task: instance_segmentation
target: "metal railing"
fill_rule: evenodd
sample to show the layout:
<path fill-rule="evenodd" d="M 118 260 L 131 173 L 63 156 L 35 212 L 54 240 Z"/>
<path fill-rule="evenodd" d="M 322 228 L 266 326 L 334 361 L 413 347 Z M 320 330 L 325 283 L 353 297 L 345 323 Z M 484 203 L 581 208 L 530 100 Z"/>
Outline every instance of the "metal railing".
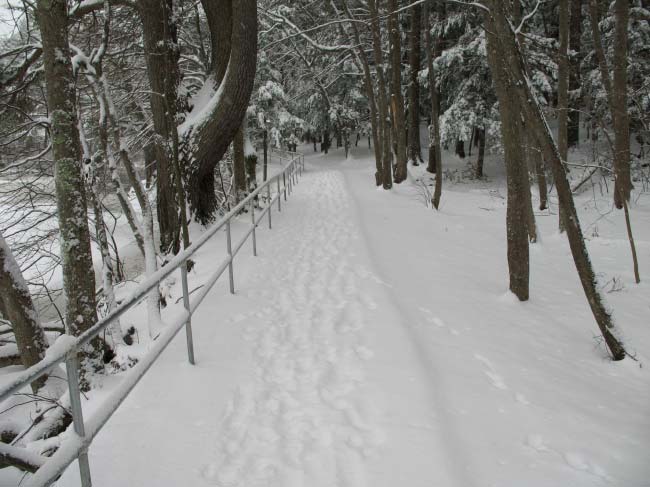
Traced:
<path fill-rule="evenodd" d="M 78 460 L 82 487 L 92 486 L 88 456 L 88 447 L 99 431 L 180 330 L 185 327 L 189 363 L 195 364 L 191 322 L 191 317 L 211 289 L 227 268 L 231 293 L 235 293 L 233 259 L 251 236 L 253 255 L 257 255 L 256 229 L 267 215 L 269 230 L 272 226 L 272 209 L 276 202 L 279 213 L 282 207 L 282 199 L 287 200 L 304 169 L 304 158 L 302 154 L 276 150 L 289 160 L 282 170 L 269 178 L 204 233 L 186 249 L 174 257 L 169 263 L 147 278 L 114 310 L 78 337 L 61 338 L 50 348 L 43 360 L 17 375 L 13 380 L 0 389 L 0 403 L 59 365 L 65 363 L 74 431 L 67 432 L 58 449 L 51 457 L 42 457 L 43 464 L 23 485 L 33 487 L 47 486 L 57 479 L 74 460 Z M 82 347 L 99 335 L 109 325 L 138 303 L 160 282 L 179 268 L 181 273 L 184 310 L 172 322 L 167 324 L 148 352 L 127 374 L 89 421 L 83 420 L 79 383 L 79 353 Z M 227 256 L 192 301 L 188 290 L 187 260 L 220 230 L 225 227 Z M 231 235 L 231 220 L 248 207 L 252 222 L 239 241 L 233 243 Z M 256 202 L 265 192 L 267 204 L 256 212 Z"/>

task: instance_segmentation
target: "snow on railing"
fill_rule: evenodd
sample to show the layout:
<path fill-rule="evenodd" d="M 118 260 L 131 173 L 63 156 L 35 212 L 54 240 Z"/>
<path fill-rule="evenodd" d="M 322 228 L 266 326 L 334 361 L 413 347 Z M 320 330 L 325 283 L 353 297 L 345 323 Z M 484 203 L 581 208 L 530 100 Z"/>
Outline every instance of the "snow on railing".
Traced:
<path fill-rule="evenodd" d="M 229 269 L 230 292 L 234 293 L 233 259 L 248 239 L 252 235 L 253 254 L 257 256 L 256 229 L 266 214 L 270 229 L 272 225 L 271 210 L 276 201 L 280 212 L 282 197 L 286 200 L 304 169 L 304 158 L 302 154 L 276 150 L 289 159 L 288 164 L 279 172 L 269 178 L 166 265 L 147 278 L 114 310 L 78 337 L 63 335 L 48 350 L 44 359 L 18 375 L 0 389 L 0 403 L 13 394 L 30 385 L 34 381 L 65 361 L 74 431 L 65 431 L 59 449 L 50 457 L 32 455 L 40 467 L 23 485 L 27 487 L 47 486 L 54 482 L 73 461 L 78 459 L 82 487 L 92 487 L 87 451 L 92 440 L 180 330 L 185 326 L 189 362 L 194 365 L 194 355 L 191 322 L 191 316 L 226 269 Z M 152 289 L 177 269 L 181 270 L 184 312 L 174 319 L 157 338 L 148 353 L 130 370 L 89 421 L 84 422 L 80 396 L 78 370 L 79 365 L 78 354 L 80 349 L 141 300 Z M 208 280 L 194 300 L 190 301 L 187 279 L 187 260 L 224 226 L 226 230 L 227 256 Z M 248 206 L 251 217 L 251 225 L 240 240 L 233 245 L 231 238 L 231 220 Z M 256 198 L 265 190 L 268 204 L 256 214 L 255 209 Z M 271 197 L 272 185 L 276 186 L 275 196 Z"/>

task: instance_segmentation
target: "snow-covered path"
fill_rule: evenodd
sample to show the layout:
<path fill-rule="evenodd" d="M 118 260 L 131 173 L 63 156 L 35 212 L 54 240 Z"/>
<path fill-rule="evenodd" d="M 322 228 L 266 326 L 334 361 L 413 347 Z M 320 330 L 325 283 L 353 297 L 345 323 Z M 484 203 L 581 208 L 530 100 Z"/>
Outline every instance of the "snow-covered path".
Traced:
<path fill-rule="evenodd" d="M 258 232 L 258 257 L 243 255 L 235 261 L 236 296 L 229 296 L 224 283 L 217 286 L 194 319 L 197 366 L 186 365 L 184 339 L 179 337 L 102 431 L 89 451 L 94 485 L 151 486 L 296 487 L 493 486 L 616 485 L 642 487 L 644 432 L 634 432 L 650 425 L 638 415 L 621 419 L 607 412 L 620 406 L 617 394 L 636 404 L 631 413 L 648 403 L 647 379 L 627 363 L 621 371 L 594 356 L 590 342 L 575 352 L 579 365 L 565 376 L 563 323 L 547 330 L 559 335 L 558 347 L 535 322 L 548 304 L 517 305 L 502 296 L 503 288 L 482 294 L 478 277 L 502 271 L 488 256 L 479 275 L 464 244 L 448 236 L 455 231 L 414 224 L 425 211 L 409 199 L 373 190 L 369 163 L 314 156 L 308 158 L 308 169 L 280 216 L 274 215 L 274 230 Z M 634 381 L 602 385 L 612 395 L 600 397 L 596 416 L 588 410 L 600 378 L 599 363 L 614 375 L 633 374 Z M 563 408 L 572 400 L 559 395 L 571 381 L 586 402 L 564 412 Z M 76 469 L 69 469 L 60 484 L 67 487 L 78 484 Z M 617 434 L 597 430 L 599 422 L 616 421 Z M 495 316 L 491 328 L 481 327 L 488 313 Z M 582 382 L 584 371 L 594 369 L 591 379 Z M 435 267 L 426 256 L 440 259 Z M 616 453 L 607 459 L 610 445 Z M 586 320 L 578 311 L 575 321 Z"/>

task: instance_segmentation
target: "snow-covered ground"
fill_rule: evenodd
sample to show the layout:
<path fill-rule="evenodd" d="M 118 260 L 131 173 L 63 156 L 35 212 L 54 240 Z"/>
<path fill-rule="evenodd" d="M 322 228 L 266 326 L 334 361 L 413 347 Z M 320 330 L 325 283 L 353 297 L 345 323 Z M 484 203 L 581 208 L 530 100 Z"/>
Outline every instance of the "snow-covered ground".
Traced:
<path fill-rule="evenodd" d="M 424 207 L 413 170 L 412 180 L 388 192 L 374 188 L 371 159 L 366 149 L 355 149 L 347 161 L 337 149 L 326 157 L 307 148 L 307 171 L 280 215 L 274 214 L 274 231 L 259 230 L 257 259 L 245 249 L 235 262 L 236 296 L 229 295 L 226 281 L 218 283 L 193 319 L 197 366 L 187 365 L 184 337 L 178 337 L 102 431 L 89 449 L 94 486 L 340 486 L 344 487 L 421 486 L 588 486 L 647 487 L 650 483 L 650 376 L 647 371 L 649 353 L 650 199 L 644 193 L 631 209 L 643 282 L 634 284 L 622 214 L 604 211 L 607 199 L 586 192 L 577 200 L 591 255 L 613 313 L 638 361 L 610 362 L 595 335 L 597 330 L 580 287 L 565 238 L 557 233 L 557 214 L 537 214 L 542 240 L 531 247 L 531 300 L 521 304 L 507 292 L 504 188 L 500 180 L 452 184 L 445 180 L 441 212 Z M 198 286 L 225 254 L 221 235 L 200 252 L 189 289 Z M 85 407 L 88 418 L 120 376 L 108 376 Z M 78 470 L 71 467 L 57 484 L 62 487 L 78 486 Z M 171 303 L 178 297 L 178 283 L 170 283 Z M 489 161 L 486 174 L 497 174 Z"/>

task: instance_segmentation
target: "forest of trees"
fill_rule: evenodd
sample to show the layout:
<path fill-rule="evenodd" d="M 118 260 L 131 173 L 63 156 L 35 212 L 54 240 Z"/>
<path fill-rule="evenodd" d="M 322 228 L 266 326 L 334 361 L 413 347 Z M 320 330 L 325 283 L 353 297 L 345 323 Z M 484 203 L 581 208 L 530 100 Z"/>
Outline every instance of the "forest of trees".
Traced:
<path fill-rule="evenodd" d="M 189 223 L 209 225 L 256 186 L 256 164 L 261 164 L 266 178 L 268 150 L 275 147 L 327 152 L 333 147 L 348 149 L 354 142 L 371 146 L 377 166 L 367 182 L 388 189 L 407 180 L 408 168 L 422 164 L 436 177 L 430 203 L 437 209 L 443 197 L 443 147 L 463 157 L 475 147 L 478 155 L 471 178 L 485 178 L 483 162 L 486 153 L 502 154 L 507 178 L 507 256 L 510 289 L 522 302 L 530 298 L 529 247 L 538 239 L 530 186 L 537 186 L 542 210 L 554 190 L 559 202 L 558 226 L 567 238 L 584 293 L 612 359 L 622 360 L 628 354 L 598 288 L 572 194 L 584 182 L 567 177 L 580 169 L 585 179 L 604 178 L 621 219 L 627 219 L 628 239 L 637 266 L 629 208 L 633 188 L 648 176 L 650 129 L 650 0 L 479 0 L 475 1 L 405 0 L 11 0 L 6 10 L 16 25 L 0 40 L 0 314 L 0 346 L 15 344 L 17 353 L 1 354 L 0 365 L 32 366 L 44 357 L 48 345 L 45 330 L 78 335 L 117 305 L 114 286 L 127 278 L 114 234 L 116 218 L 126 218 L 149 276 L 190 243 Z M 91 387 L 87 375 L 101 372 L 114 356 L 114 348 L 129 342 L 117 324 L 107 336 L 90 344 L 81 364 L 84 388 Z M 71 422 L 65 409 L 58 409 L 31 432 L 0 431 L 1 442 L 21 447 L 37 436 L 56 436 Z M 591 163 L 573 167 L 567 154 L 581 146 L 595 147 Z M 0 464 L 34 470 L 23 458 L 2 449 Z M 150 321 L 159 319 L 161 295 L 154 290 L 146 301 Z M 57 396 L 61 389 L 42 380 L 32 385 L 34 394 Z M 91 248 L 101 256 L 101 279 L 95 279 Z M 59 319 L 44 324 L 41 307 L 54 308 Z M 419 138 L 422 124 L 428 126 L 428 139 Z"/>

